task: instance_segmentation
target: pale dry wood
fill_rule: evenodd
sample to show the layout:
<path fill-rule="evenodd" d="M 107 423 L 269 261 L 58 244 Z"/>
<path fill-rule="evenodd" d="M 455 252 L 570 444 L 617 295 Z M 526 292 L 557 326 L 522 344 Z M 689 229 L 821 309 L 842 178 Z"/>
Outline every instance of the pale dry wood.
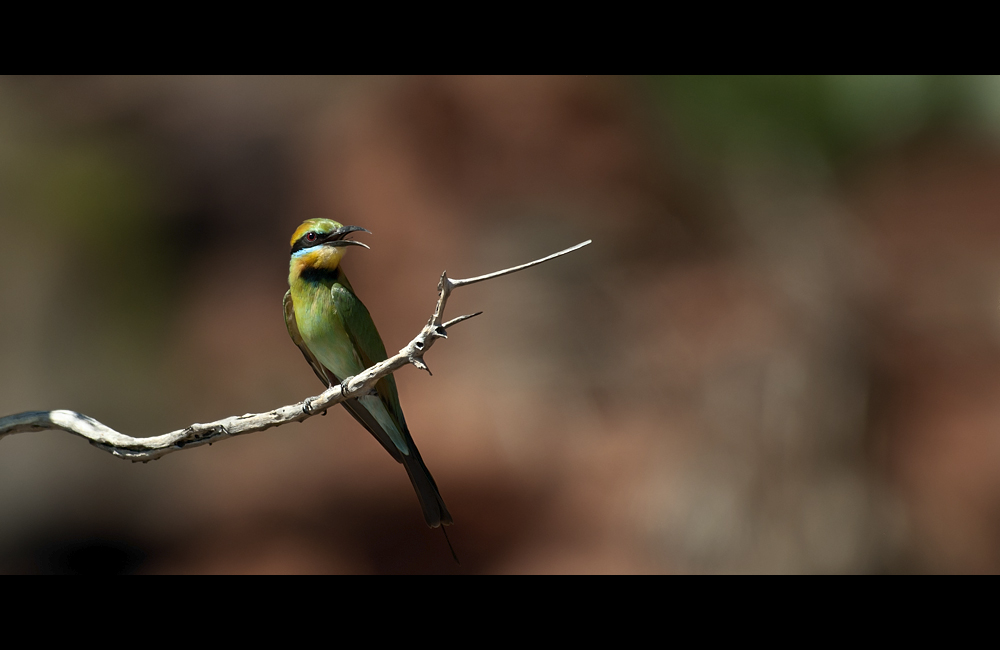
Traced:
<path fill-rule="evenodd" d="M 431 372 L 422 358 L 437 339 L 446 338 L 448 328 L 483 312 L 462 316 L 443 322 L 444 311 L 451 292 L 456 288 L 519 271 L 572 252 L 590 244 L 589 240 L 578 245 L 529 263 L 473 278 L 452 280 L 443 272 L 438 286 L 439 297 L 433 314 L 420 333 L 396 354 L 314 397 L 306 398 L 300 402 L 262 413 L 233 416 L 212 422 L 193 424 L 183 429 L 152 437 L 132 437 L 118 432 L 90 417 L 73 411 L 63 410 L 26 412 L 0 418 L 0 438 L 11 434 L 45 430 L 62 430 L 85 438 L 93 445 L 118 457 L 143 462 L 155 459 L 172 452 L 195 447 L 295 422 L 301 422 L 347 399 L 369 393 L 380 379 L 409 364 Z"/>

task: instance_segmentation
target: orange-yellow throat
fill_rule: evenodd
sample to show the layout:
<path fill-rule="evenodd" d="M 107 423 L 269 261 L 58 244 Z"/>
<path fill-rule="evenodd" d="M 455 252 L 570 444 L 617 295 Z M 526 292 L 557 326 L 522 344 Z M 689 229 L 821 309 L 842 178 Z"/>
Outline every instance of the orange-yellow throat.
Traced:
<path fill-rule="evenodd" d="M 300 250 L 290 258 L 289 279 L 289 284 L 293 284 L 295 280 L 299 278 L 304 270 L 311 269 L 330 271 L 335 271 L 338 267 L 346 252 L 346 248 L 320 245 L 316 247 Z"/>

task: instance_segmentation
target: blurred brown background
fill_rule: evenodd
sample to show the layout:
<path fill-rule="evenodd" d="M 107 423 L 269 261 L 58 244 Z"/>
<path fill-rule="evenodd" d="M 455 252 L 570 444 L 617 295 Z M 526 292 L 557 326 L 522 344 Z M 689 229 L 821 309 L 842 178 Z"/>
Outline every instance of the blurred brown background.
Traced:
<path fill-rule="evenodd" d="M 0 414 L 56 408 L 76 409 L 132 435 L 153 435 L 201 421 L 292 403 L 322 388 L 286 334 L 281 312 L 291 231 L 306 217 L 328 217 L 369 228 L 371 251 L 352 249 L 344 265 L 391 351 L 406 343 L 431 314 L 442 269 L 459 278 L 515 265 L 592 237 L 593 246 L 536 269 L 460 290 L 449 305 L 451 315 L 486 310 L 429 353 L 433 378 L 410 367 L 396 374 L 409 425 L 457 523 L 449 531 L 463 564 L 455 567 L 440 532 L 427 529 L 405 473 L 345 411 L 133 466 L 59 431 L 11 436 L 0 441 L 0 573 L 284 573 L 995 572 L 1000 562 L 1000 79 L 983 77 L 417 77 L 0 78 Z"/>

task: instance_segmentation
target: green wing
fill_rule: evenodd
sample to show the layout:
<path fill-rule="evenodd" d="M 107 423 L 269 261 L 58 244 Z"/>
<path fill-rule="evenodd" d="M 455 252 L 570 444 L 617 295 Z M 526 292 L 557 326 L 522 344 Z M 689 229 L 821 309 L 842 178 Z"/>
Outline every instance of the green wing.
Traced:
<path fill-rule="evenodd" d="M 405 468 L 417 495 L 427 524 L 432 527 L 451 524 L 453 520 L 445 505 L 434 480 L 422 459 L 407 428 L 400 404 L 394 377 L 390 374 L 375 385 L 379 397 L 369 396 L 345 402 L 345 407 L 353 402 L 358 406 L 352 413 L 383 445 Z M 331 287 L 331 298 L 361 363 L 367 368 L 387 358 L 385 347 L 367 309 L 354 293 L 344 273 L 340 271 L 338 279 Z M 374 427 L 369 421 L 374 419 L 371 409 L 387 416 L 395 426 L 395 430 L 388 430 L 375 422 Z M 389 448 L 393 443 L 398 449 Z"/>
<path fill-rule="evenodd" d="M 332 285 L 331 295 L 338 313 L 357 353 L 363 365 L 367 368 L 386 359 L 387 355 L 384 345 L 367 309 L 355 295 L 342 271 L 339 280 Z M 406 425 L 400 404 L 394 377 L 390 375 L 376 383 L 376 390 L 380 399 L 396 425 L 400 433 L 406 431 Z"/>
<path fill-rule="evenodd" d="M 341 379 L 323 365 L 307 346 L 299 331 L 294 312 L 294 307 L 290 290 L 284 296 L 283 304 L 286 327 L 292 340 L 297 346 L 319 379 L 328 387 L 340 383 Z M 367 409 L 356 399 L 356 398 L 342 402 L 345 409 L 380 442 L 389 454 L 398 462 L 402 462 L 402 456 L 396 444 Z"/>

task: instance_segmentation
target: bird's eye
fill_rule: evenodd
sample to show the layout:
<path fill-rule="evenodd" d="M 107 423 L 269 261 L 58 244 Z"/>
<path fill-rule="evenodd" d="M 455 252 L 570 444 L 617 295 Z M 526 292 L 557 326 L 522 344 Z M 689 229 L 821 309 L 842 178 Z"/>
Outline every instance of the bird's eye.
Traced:
<path fill-rule="evenodd" d="M 306 241 L 311 243 L 316 241 L 317 239 L 317 234 L 314 232 L 308 232 L 305 236 Z"/>

